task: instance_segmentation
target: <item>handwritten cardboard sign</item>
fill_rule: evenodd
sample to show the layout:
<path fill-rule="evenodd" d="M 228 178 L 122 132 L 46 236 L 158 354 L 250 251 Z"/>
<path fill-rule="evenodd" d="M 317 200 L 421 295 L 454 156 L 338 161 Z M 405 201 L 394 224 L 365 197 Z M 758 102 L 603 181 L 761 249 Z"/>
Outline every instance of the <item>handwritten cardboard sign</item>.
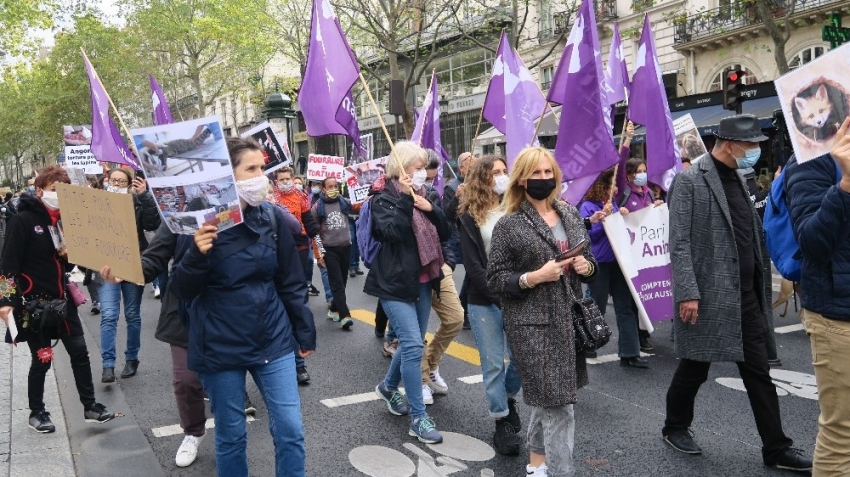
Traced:
<path fill-rule="evenodd" d="M 343 181 L 345 160 L 341 157 L 333 156 L 310 154 L 308 160 L 307 179 L 320 181 L 326 178 L 334 178 L 339 181 Z"/>
<path fill-rule="evenodd" d="M 69 262 L 98 271 L 108 264 L 111 268 L 111 274 L 133 283 L 144 284 L 135 216 L 133 198 L 130 194 L 111 193 L 106 191 L 57 183 L 57 188 L 63 229 Z"/>

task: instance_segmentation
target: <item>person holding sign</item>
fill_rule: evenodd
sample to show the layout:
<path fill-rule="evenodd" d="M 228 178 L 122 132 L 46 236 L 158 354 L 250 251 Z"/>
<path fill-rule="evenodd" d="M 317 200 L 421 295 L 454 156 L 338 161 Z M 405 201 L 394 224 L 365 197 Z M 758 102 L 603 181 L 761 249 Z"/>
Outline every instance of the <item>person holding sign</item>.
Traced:
<path fill-rule="evenodd" d="M 122 296 L 124 305 L 124 313 L 127 326 L 127 334 L 125 356 L 125 365 L 120 378 L 128 378 L 136 375 L 139 364 L 138 355 L 141 343 L 141 303 L 144 286 L 124 281 L 119 284 L 105 282 L 100 285 L 98 292 L 101 309 L 101 325 L 102 383 L 115 383 L 114 371 L 116 356 L 116 333 Z M 126 194 L 132 192 L 138 238 L 141 252 L 148 246 L 144 231 L 156 231 L 161 221 L 157 206 L 153 198 L 147 191 L 146 181 L 140 178 L 134 178 L 131 171 L 122 168 L 109 170 L 107 192 Z"/>
<path fill-rule="evenodd" d="M 39 433 L 56 432 L 43 398 L 45 377 L 53 358 L 52 340 L 61 340 L 70 357 L 76 387 L 83 407 L 85 422 L 102 423 L 112 420 L 116 416 L 95 400 L 95 393 L 89 356 L 82 325 L 74 301 L 66 296 L 67 274 L 74 267 L 68 263 L 64 244 L 55 244 L 50 231 L 61 226 L 56 183 L 71 184 L 67 172 L 60 166 L 51 165 L 39 171 L 34 183 L 35 194 L 21 196 L 18 213 L 10 219 L 6 234 L 6 241 L 0 261 L 0 316 L 9 327 L 11 319 L 19 332 L 16 340 L 7 330 L 6 343 L 27 341 L 32 357 L 28 380 L 28 394 L 30 411 L 29 426 Z M 48 305 L 64 309 L 64 318 L 56 319 L 51 327 L 47 325 L 46 311 L 39 314 L 40 320 L 34 316 L 35 311 Z"/>
<path fill-rule="evenodd" d="M 303 428 L 296 377 L 295 353 L 306 359 L 316 347 L 316 333 L 312 315 L 306 304 L 306 283 L 291 231 L 285 224 L 282 211 L 264 201 L 270 184 L 263 174 L 264 160 L 261 147 L 254 139 L 228 138 L 227 143 L 245 222 L 218 233 L 214 225 L 203 226 L 194 234 L 194 244 L 172 270 L 170 290 L 185 304 L 188 324 L 188 368 L 197 373 L 212 403 L 216 425 L 215 440 L 217 475 L 221 477 L 245 477 L 249 475 L 246 449 L 247 437 L 244 403 L 246 373 L 250 372 L 258 386 L 268 409 L 275 448 L 275 476 L 302 476 L 306 473 Z"/>

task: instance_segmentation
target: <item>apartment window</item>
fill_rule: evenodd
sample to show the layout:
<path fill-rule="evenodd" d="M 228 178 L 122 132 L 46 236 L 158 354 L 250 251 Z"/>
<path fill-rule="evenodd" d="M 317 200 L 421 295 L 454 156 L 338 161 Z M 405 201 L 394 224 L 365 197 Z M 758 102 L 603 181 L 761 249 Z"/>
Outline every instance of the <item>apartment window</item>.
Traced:
<path fill-rule="evenodd" d="M 539 43 L 544 43 L 553 39 L 554 37 L 554 22 L 551 1 L 549 0 L 539 0 L 538 7 L 539 16 L 538 23 L 538 39 Z"/>
<path fill-rule="evenodd" d="M 546 91 L 550 88 L 554 72 L 554 66 L 546 66 L 541 69 L 541 89 Z"/>
<path fill-rule="evenodd" d="M 457 97 L 462 97 L 486 92 L 487 87 L 492 71 L 494 56 L 492 52 L 482 49 L 478 49 L 463 53 L 435 62 L 434 66 L 436 70 L 439 87 L 439 93 L 447 99 Z M 430 84 L 430 75 L 423 75 L 422 80 L 416 89 L 416 96 L 417 105 L 422 102 Z"/>
<path fill-rule="evenodd" d="M 742 69 L 746 74 L 744 77 L 744 85 L 750 85 L 758 83 L 758 79 L 755 74 L 751 72 L 748 68 L 737 65 L 729 65 L 722 69 L 715 77 L 709 87 L 708 92 L 722 91 L 723 78 L 726 73 L 727 72 L 733 69 Z"/>
<path fill-rule="evenodd" d="M 792 57 L 788 64 L 790 69 L 793 70 L 803 65 L 808 63 L 821 56 L 826 52 L 826 45 L 816 46 L 809 47 L 801 51 Z"/>

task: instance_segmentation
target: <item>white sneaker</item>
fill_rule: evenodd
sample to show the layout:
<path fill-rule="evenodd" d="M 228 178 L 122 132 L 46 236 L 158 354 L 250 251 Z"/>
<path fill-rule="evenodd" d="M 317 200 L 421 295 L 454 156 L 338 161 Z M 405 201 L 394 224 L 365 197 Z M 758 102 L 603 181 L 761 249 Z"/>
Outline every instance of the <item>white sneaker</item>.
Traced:
<path fill-rule="evenodd" d="M 433 391 L 434 394 L 440 394 L 444 395 L 448 393 L 448 388 L 447 384 L 439 374 L 439 367 L 429 373 L 430 379 L 428 384 Z"/>
<path fill-rule="evenodd" d="M 153 289 L 153 293 L 155 298 L 159 298 L 161 294 L 160 288 L 158 286 L 154 286 Z"/>
<path fill-rule="evenodd" d="M 530 477 L 547 477 L 548 473 L 548 469 L 545 463 L 540 466 L 535 468 L 528 465 L 526 467 L 526 475 Z"/>
<path fill-rule="evenodd" d="M 434 402 L 433 395 L 431 389 L 428 385 L 424 384 L 422 386 L 422 392 L 423 400 L 424 404 L 428 405 L 432 405 Z"/>
<path fill-rule="evenodd" d="M 199 445 L 203 440 L 203 436 L 198 437 L 187 435 L 184 438 L 177 452 L 175 461 L 178 467 L 186 467 L 192 464 L 196 459 Z"/>

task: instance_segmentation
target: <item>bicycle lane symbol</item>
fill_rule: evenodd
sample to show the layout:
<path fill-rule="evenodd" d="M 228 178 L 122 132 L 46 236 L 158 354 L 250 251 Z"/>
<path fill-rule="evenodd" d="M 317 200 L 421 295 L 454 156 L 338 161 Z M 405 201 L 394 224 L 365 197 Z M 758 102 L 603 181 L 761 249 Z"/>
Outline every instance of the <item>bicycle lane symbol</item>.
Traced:
<path fill-rule="evenodd" d="M 411 443 L 406 443 L 401 446 L 413 456 L 411 457 L 397 450 L 384 446 L 370 445 L 360 446 L 349 452 L 349 460 L 353 467 L 362 473 L 374 477 L 444 477 L 470 470 L 468 463 L 486 462 L 495 457 L 495 451 L 486 443 L 473 437 L 458 433 L 442 432 L 444 442 L 440 444 L 427 444 L 428 449 L 439 455 L 435 457 L 418 445 Z M 494 471 L 488 468 L 480 469 L 480 477 L 494 477 Z"/>
<path fill-rule="evenodd" d="M 775 369 L 770 369 L 770 375 L 777 388 L 777 396 L 793 395 L 812 400 L 818 400 L 818 394 L 815 376 L 808 374 L 785 370 Z M 724 377 L 715 379 L 717 383 L 735 390 L 746 391 L 743 380 L 739 378 L 729 378 Z"/>

